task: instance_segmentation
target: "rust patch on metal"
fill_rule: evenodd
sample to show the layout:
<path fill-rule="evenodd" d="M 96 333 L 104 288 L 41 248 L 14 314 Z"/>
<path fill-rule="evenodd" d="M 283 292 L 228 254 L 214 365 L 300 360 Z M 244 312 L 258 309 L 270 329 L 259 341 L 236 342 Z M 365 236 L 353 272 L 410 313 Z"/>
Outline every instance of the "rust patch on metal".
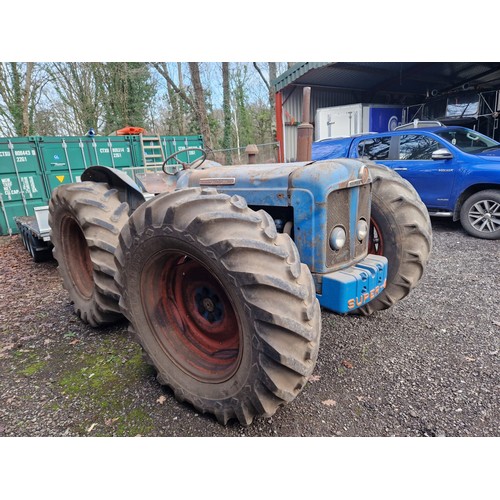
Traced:
<path fill-rule="evenodd" d="M 151 193 L 156 194 L 167 192 L 172 192 L 175 190 L 177 181 L 176 177 L 172 176 L 168 176 L 163 173 L 145 173 L 143 174 L 136 174 L 136 178 L 137 182 L 147 193 Z"/>

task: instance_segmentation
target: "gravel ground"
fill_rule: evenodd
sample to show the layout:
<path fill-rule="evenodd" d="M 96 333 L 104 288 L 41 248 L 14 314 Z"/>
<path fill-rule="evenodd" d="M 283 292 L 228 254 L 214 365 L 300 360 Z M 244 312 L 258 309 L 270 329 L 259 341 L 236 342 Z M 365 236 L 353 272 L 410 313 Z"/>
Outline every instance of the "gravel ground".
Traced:
<path fill-rule="evenodd" d="M 458 224 L 443 220 L 433 220 L 434 238 L 431 259 L 423 280 L 409 296 L 389 310 L 367 318 L 339 316 L 323 311 L 322 338 L 318 362 L 311 380 L 295 401 L 282 408 L 271 418 L 259 419 L 246 428 L 232 422 L 224 428 L 212 416 L 199 414 L 190 406 L 177 402 L 170 391 L 157 383 L 151 369 L 143 363 L 139 348 L 129 337 L 125 323 L 104 329 L 92 329 L 77 319 L 62 287 L 54 261 L 38 264 L 32 262 L 19 237 L 0 237 L 0 436 L 213 436 L 226 437 L 249 436 L 327 437 L 344 436 L 454 436 L 499 437 L 499 350 L 500 312 L 498 300 L 500 242 L 475 239 L 465 234 Z"/>

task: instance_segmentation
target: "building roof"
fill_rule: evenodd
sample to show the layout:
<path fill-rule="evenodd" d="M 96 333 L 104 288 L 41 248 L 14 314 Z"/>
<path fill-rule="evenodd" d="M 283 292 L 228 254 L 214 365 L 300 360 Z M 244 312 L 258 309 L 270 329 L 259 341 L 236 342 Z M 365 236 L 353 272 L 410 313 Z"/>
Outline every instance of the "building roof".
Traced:
<path fill-rule="evenodd" d="M 339 62 L 300 62 L 293 66 L 274 81 L 275 89 L 279 91 L 290 85 L 295 86 L 307 86 L 338 90 L 349 90 L 365 92 L 374 95 L 378 92 L 415 95 L 426 97 L 435 91 L 442 93 L 465 88 L 474 88 L 481 91 L 493 90 L 500 88 L 500 62 Z"/>

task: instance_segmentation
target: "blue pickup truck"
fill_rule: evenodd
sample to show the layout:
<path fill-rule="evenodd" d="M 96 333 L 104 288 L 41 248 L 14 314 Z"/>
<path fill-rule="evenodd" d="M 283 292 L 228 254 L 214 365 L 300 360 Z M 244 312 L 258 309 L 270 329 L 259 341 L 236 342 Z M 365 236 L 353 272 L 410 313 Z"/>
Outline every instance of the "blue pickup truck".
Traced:
<path fill-rule="evenodd" d="M 414 186 L 431 215 L 440 216 L 449 216 L 461 221 L 463 228 L 472 236 L 488 239 L 500 239 L 500 143 L 475 131 L 463 127 L 438 125 L 432 126 L 423 122 L 415 122 L 385 133 L 370 133 L 344 138 L 327 139 L 313 143 L 312 154 L 313 161 L 345 157 L 350 158 L 364 158 L 384 165 L 396 171 Z"/>

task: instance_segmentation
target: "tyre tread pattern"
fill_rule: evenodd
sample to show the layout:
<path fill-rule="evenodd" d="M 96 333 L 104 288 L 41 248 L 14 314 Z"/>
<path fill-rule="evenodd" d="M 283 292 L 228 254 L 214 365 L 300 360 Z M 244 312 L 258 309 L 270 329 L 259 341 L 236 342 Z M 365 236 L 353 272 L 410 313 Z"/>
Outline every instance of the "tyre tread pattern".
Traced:
<path fill-rule="evenodd" d="M 119 292 L 114 279 L 116 272 L 114 257 L 121 228 L 127 223 L 129 210 L 128 204 L 119 201 L 117 189 L 110 189 L 106 183 L 82 182 L 58 186 L 53 192 L 49 204 L 49 224 L 52 230 L 53 254 L 58 263 L 58 269 L 62 279 L 64 288 L 68 291 L 76 313 L 83 321 L 94 327 L 115 323 L 123 318 L 119 306 Z M 94 288 L 91 300 L 83 300 L 75 288 L 65 257 L 62 253 L 61 236 L 58 223 L 63 215 L 72 217 L 80 226 L 87 242 L 93 269 Z"/>
<path fill-rule="evenodd" d="M 306 383 L 314 368 L 319 348 L 321 315 L 312 278 L 308 268 L 300 263 L 297 249 L 287 234 L 277 234 L 273 221 L 266 212 L 250 210 L 243 198 L 218 193 L 212 189 L 192 188 L 159 197 L 135 211 L 128 224 L 121 232 L 119 247 L 115 255 L 117 263 L 121 310 L 131 324 L 131 330 L 145 351 L 147 361 L 157 369 L 159 382 L 172 388 L 177 400 L 190 402 L 199 412 L 212 413 L 223 425 L 235 418 L 243 425 L 248 425 L 258 416 L 272 416 L 281 405 L 294 399 Z M 128 282 L 127 268 L 142 237 L 150 230 L 150 226 L 159 228 L 166 234 L 174 233 L 188 241 L 195 239 L 211 258 L 216 258 L 226 270 L 228 278 L 235 284 L 244 299 L 246 311 L 255 325 L 252 340 L 253 358 L 251 372 L 236 396 L 211 399 L 187 392 L 162 366 L 155 366 L 154 353 L 148 351 L 148 345 L 142 337 L 141 325 L 135 324 L 128 289 L 135 284 Z"/>
<path fill-rule="evenodd" d="M 377 203 L 385 208 L 386 213 L 390 213 L 394 229 L 397 233 L 398 258 L 389 263 L 389 272 L 386 289 L 379 296 L 355 311 L 356 314 L 370 315 L 377 311 L 387 309 L 407 296 L 421 279 L 430 256 L 432 244 L 432 228 L 430 218 L 427 210 L 413 186 L 396 172 L 385 166 L 367 162 L 372 178 L 372 203 Z"/>

